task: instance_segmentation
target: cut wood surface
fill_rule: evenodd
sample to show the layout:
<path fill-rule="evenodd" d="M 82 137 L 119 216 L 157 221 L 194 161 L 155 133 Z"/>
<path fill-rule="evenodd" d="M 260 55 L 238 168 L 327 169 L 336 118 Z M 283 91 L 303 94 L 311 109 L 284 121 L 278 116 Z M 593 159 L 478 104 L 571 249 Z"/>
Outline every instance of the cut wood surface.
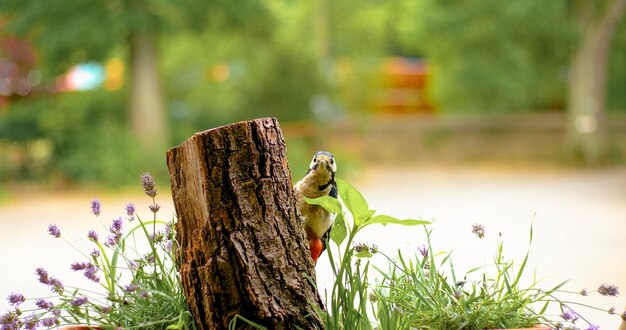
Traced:
<path fill-rule="evenodd" d="M 238 315 L 271 329 L 292 329 L 298 327 L 309 329 L 323 328 L 322 323 L 312 305 L 322 308 L 321 298 L 311 281 L 315 281 L 314 268 L 297 211 L 286 154 L 286 146 L 277 119 L 263 118 L 229 125 L 197 133 L 177 147 L 168 150 L 167 158 L 173 198 L 178 220 L 176 225 L 180 274 L 187 301 L 199 329 L 226 329 L 233 318 Z M 239 319 L 237 329 L 247 325 Z"/>

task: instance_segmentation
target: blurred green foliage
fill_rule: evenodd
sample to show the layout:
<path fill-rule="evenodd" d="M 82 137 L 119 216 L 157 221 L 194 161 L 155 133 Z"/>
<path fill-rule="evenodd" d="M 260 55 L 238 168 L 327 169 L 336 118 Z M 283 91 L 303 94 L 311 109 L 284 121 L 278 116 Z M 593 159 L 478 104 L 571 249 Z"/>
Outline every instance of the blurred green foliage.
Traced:
<path fill-rule="evenodd" d="M 406 10 L 411 14 L 403 16 L 399 24 L 401 44 L 407 49 L 422 53 L 433 67 L 435 98 L 444 109 L 455 111 L 478 111 L 482 112 L 523 111 L 562 106 L 566 82 L 565 71 L 575 36 L 572 25 L 568 21 L 566 0 L 545 1 L 533 0 L 512 3 L 495 0 L 469 1 L 448 1 L 424 0 L 406 3 Z"/>
<path fill-rule="evenodd" d="M 626 112 L 626 27 L 626 20 L 623 20 L 616 30 L 609 56 L 609 62 L 607 88 L 607 108 L 609 111 Z"/>
<path fill-rule="evenodd" d="M 29 1 L 7 0 L 0 3 L 0 10 L 12 24 L 6 29 L 32 41 L 40 55 L 39 65 L 44 81 L 51 81 L 73 64 L 93 60 L 103 61 L 112 57 L 120 58 L 127 64 L 126 75 L 130 72 L 127 44 L 129 32 L 147 30 L 157 32 L 159 63 L 172 147 L 196 132 L 236 121 L 273 115 L 283 122 L 310 121 L 320 126 L 346 114 L 361 115 L 369 109 L 371 98 L 379 87 L 380 61 L 389 56 L 424 57 L 432 73 L 432 93 L 441 112 L 475 111 L 479 112 L 532 111 L 564 108 L 566 96 L 568 62 L 578 37 L 569 17 L 571 4 L 569 0 L 505 2 L 496 0 L 462 1 L 419 0 L 361 1 L 356 5 L 352 0 L 278 1 L 147 1 Z M 12 104 L 0 113 L 0 152 L 19 156 L 0 159 L 0 179 L 58 177 L 72 181 L 124 184 L 144 171 L 166 173 L 163 159 L 148 159 L 139 152 L 130 130 L 128 106 L 130 84 L 127 77 L 122 91 L 110 92 L 100 90 L 28 98 Z M 611 111 L 626 110 L 626 22 L 622 21 L 615 35 L 609 63 L 608 106 Z M 305 169 L 317 138 L 297 138 L 290 150 L 290 161 Z"/>
<path fill-rule="evenodd" d="M 126 97 L 123 92 L 114 93 L 102 91 L 61 94 L 52 99 L 46 98 L 17 102 L 11 105 L 11 111 L 1 115 L 0 136 L 8 140 L 28 142 L 45 138 L 51 143 L 45 146 L 50 149 L 47 170 L 39 174 L 44 176 L 51 175 L 64 180 L 69 179 L 82 182 L 98 182 L 110 186 L 122 185 L 137 179 L 142 172 L 158 168 L 146 161 L 132 142 L 132 136 L 127 124 Z M 30 166 L 27 161 L 24 166 Z"/>

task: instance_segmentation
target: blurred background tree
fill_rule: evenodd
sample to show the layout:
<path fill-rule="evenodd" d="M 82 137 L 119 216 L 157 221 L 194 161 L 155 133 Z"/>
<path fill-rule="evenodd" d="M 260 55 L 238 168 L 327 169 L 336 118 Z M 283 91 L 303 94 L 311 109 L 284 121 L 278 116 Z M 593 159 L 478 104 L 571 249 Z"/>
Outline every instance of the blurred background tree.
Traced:
<path fill-rule="evenodd" d="M 288 132 L 291 161 L 304 166 L 314 145 L 327 147 L 330 139 L 341 140 L 352 157 L 358 152 L 342 134 L 375 134 L 351 123 L 388 118 L 396 124 L 471 113 L 486 118 L 511 114 L 567 113 L 567 150 L 587 162 L 600 162 L 611 141 L 606 132 L 605 107 L 617 113 L 626 109 L 626 57 L 626 25 L 621 19 L 625 0 L 595 2 L 563 0 L 548 1 L 534 0 L 511 3 L 494 0 L 473 1 L 405 0 L 381 1 L 322 0 L 308 1 L 144 1 L 27 1 L 7 0 L 0 2 L 0 40 L 5 40 L 0 49 L 0 123 L 0 147 L 9 156 L 0 160 L 0 175 L 4 178 L 52 177 L 70 181 L 125 183 L 144 170 L 165 173 L 162 151 L 198 131 L 239 120 L 276 115 Z M 101 87 L 75 92 L 58 87 L 78 64 L 99 64 L 107 77 Z M 24 81 L 32 84 L 24 95 L 17 93 Z M 441 141 L 450 131 L 423 140 Z M 389 136 L 388 145 L 405 143 Z M 410 143 L 423 137 L 411 135 Z"/>
<path fill-rule="evenodd" d="M 606 108 L 608 60 L 614 34 L 626 10 L 626 0 L 618 0 L 594 2 L 582 1 L 570 1 L 570 13 L 580 39 L 571 56 L 568 99 L 567 150 L 571 155 L 578 155 L 588 162 L 596 163 L 605 159 L 609 152 L 608 142 L 609 138 Z"/>

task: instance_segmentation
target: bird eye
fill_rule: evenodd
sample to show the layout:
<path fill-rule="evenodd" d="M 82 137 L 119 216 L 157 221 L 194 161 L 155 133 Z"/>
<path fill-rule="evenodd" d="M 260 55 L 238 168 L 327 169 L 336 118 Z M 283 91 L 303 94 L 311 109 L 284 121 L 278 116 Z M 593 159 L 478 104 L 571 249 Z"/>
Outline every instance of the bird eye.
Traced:
<path fill-rule="evenodd" d="M 331 164 L 335 163 L 334 162 L 334 158 L 331 158 Z"/>

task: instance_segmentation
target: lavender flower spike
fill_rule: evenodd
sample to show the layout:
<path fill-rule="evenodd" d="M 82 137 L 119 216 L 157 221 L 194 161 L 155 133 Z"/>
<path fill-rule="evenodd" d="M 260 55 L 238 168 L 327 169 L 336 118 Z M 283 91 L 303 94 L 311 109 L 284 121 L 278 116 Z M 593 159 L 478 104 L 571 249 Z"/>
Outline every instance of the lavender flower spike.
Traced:
<path fill-rule="evenodd" d="M 133 203 L 128 203 L 126 206 L 126 212 L 129 217 L 132 217 L 134 214 L 136 210 L 136 209 Z"/>
<path fill-rule="evenodd" d="M 474 233 L 477 237 L 482 239 L 484 237 L 485 233 L 485 229 L 483 225 L 477 223 L 472 225 L 472 233 Z"/>
<path fill-rule="evenodd" d="M 56 224 L 51 224 L 50 226 L 49 224 L 48 230 L 49 234 L 55 237 L 55 238 L 59 238 L 61 235 L 61 234 L 60 230 Z"/>
<path fill-rule="evenodd" d="M 40 283 L 49 285 L 50 283 L 49 276 L 46 270 L 40 267 L 36 269 L 36 273 L 39 277 L 39 281 Z"/>
<path fill-rule="evenodd" d="M 590 323 L 586 329 L 587 330 L 599 330 L 600 328 L 599 326 L 591 324 Z"/>
<path fill-rule="evenodd" d="M 141 177 L 143 188 L 146 195 L 150 197 L 154 197 L 157 195 L 157 191 L 154 186 L 155 186 L 154 179 L 150 173 L 144 173 Z"/>
<path fill-rule="evenodd" d="M 94 215 L 99 216 L 101 212 L 101 203 L 99 199 L 96 198 L 91 201 L 91 210 Z"/>
<path fill-rule="evenodd" d="M 98 242 L 98 233 L 93 230 L 89 230 L 88 235 L 87 235 L 89 239 L 95 242 Z"/>
<path fill-rule="evenodd" d="M 89 267 L 85 269 L 84 274 L 85 277 L 90 280 L 97 283 L 101 280 L 100 279 L 96 274 L 98 270 L 97 266 L 91 265 Z"/>
<path fill-rule="evenodd" d="M 50 309 L 54 306 L 52 302 L 42 299 L 37 299 L 35 305 L 41 309 Z"/>
<path fill-rule="evenodd" d="M 97 258 L 100 257 L 100 250 L 96 249 L 94 249 L 90 254 L 93 258 Z"/>
<path fill-rule="evenodd" d="M 74 271 L 82 270 L 87 269 L 87 268 L 92 266 L 92 264 L 87 262 L 75 262 L 71 265 L 71 269 Z"/>
<path fill-rule="evenodd" d="M 419 253 L 425 258 L 427 258 L 429 253 L 428 245 L 427 247 L 424 243 L 418 248 Z"/>
<path fill-rule="evenodd" d="M 110 232 L 114 234 L 121 232 L 122 226 L 123 224 L 122 217 L 118 217 L 117 219 L 114 219 L 112 224 L 110 228 Z"/>
<path fill-rule="evenodd" d="M 619 292 L 619 291 L 618 287 L 614 285 L 602 284 L 598 289 L 598 293 L 605 296 L 611 296 L 615 297 L 618 296 Z"/>
<path fill-rule="evenodd" d="M 64 286 L 61 281 L 54 277 L 51 277 L 49 283 L 50 286 L 53 291 L 59 294 L 62 294 L 64 290 Z"/>
<path fill-rule="evenodd" d="M 75 297 L 71 302 L 72 305 L 77 307 L 82 305 L 88 302 L 88 298 L 86 297 Z"/>
<path fill-rule="evenodd" d="M 563 319 L 567 321 L 571 321 L 573 324 L 578 319 L 578 315 L 571 309 L 566 311 L 560 315 Z"/>
<path fill-rule="evenodd" d="M 153 213 L 157 213 L 159 211 L 160 207 L 160 205 L 156 204 L 152 205 L 150 205 L 149 208 Z"/>
<path fill-rule="evenodd" d="M 11 293 L 8 297 L 7 299 L 11 305 L 17 306 L 24 302 L 25 301 L 25 297 L 21 294 L 17 293 Z"/>

